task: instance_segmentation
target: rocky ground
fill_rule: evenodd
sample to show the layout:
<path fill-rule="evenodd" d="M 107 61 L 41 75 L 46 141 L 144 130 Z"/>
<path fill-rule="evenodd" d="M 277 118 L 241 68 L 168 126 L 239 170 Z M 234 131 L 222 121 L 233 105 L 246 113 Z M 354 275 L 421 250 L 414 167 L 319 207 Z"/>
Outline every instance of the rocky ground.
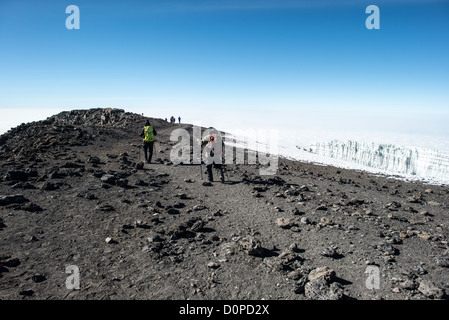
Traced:
<path fill-rule="evenodd" d="M 42 121 L 21 125 L 0 137 L 0 299 L 276 299 L 287 300 L 320 299 L 447 299 L 449 291 L 449 260 L 448 239 L 449 187 L 402 181 L 361 172 L 280 159 L 277 176 L 259 176 L 258 165 L 227 165 L 227 182 L 203 183 L 199 166 L 171 164 L 169 154 L 174 143 L 168 139 L 172 130 L 181 127 L 192 131 L 188 124 L 170 124 L 162 120 L 150 119 L 158 132 L 154 163 L 142 165 L 139 133 L 145 121 L 143 116 L 114 109 L 95 109 L 62 113 Z M 79 269 L 79 289 L 68 289 L 67 280 L 74 265 Z M 376 283 L 376 269 L 380 277 Z"/>

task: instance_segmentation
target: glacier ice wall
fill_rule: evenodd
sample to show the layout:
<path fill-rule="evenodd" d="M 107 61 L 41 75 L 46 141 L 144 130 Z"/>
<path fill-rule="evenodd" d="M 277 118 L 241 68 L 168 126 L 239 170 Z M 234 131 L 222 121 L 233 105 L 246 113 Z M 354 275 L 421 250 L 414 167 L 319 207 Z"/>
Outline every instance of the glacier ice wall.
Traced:
<path fill-rule="evenodd" d="M 412 176 L 426 180 L 434 180 L 449 184 L 449 154 L 441 151 L 422 148 L 398 146 L 390 144 L 383 144 L 360 142 L 350 140 L 344 141 L 334 140 L 329 142 L 321 142 L 311 145 L 309 151 L 318 155 L 335 159 L 341 160 L 363 166 L 378 169 L 393 174 Z"/>

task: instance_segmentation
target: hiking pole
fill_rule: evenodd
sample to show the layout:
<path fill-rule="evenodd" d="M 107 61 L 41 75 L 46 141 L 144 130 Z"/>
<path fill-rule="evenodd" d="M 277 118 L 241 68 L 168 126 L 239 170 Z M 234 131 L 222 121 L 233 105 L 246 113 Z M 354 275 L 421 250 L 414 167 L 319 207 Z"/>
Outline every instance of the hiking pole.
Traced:
<path fill-rule="evenodd" d="M 140 143 L 137 148 L 138 148 L 138 158 L 139 164 L 141 161 L 141 149 L 143 149 Z"/>
<path fill-rule="evenodd" d="M 229 181 L 229 177 L 226 169 L 226 165 L 224 165 L 222 166 L 223 176 L 226 177 L 226 181 Z"/>
<path fill-rule="evenodd" d="M 141 146 L 139 146 L 138 149 L 138 160 L 140 164 L 141 161 Z"/>
<path fill-rule="evenodd" d="M 153 155 L 153 159 L 156 158 L 157 158 L 157 152 L 156 143 L 158 142 L 154 141 L 153 145 L 153 149 L 152 151 Z"/>

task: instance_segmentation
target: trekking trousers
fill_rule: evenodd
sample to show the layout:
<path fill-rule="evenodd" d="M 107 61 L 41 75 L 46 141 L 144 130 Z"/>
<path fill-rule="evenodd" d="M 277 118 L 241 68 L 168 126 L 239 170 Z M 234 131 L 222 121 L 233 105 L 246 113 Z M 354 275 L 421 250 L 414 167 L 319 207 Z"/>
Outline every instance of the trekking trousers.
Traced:
<path fill-rule="evenodd" d="M 144 150 L 145 160 L 147 163 L 150 163 L 152 159 L 154 145 L 154 141 L 148 142 L 149 141 L 144 141 L 144 147 L 143 145 Z"/>
<path fill-rule="evenodd" d="M 213 181 L 213 177 L 212 166 L 220 172 L 220 177 L 221 181 L 224 181 L 224 174 L 222 166 L 222 164 L 217 164 L 213 163 L 213 164 L 206 165 L 207 172 L 209 181 Z"/>

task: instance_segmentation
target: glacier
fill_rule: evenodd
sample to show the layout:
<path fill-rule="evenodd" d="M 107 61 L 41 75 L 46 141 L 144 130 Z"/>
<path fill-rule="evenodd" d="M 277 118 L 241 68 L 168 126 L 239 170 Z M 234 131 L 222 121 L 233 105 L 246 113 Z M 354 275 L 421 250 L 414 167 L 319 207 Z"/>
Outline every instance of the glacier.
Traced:
<path fill-rule="evenodd" d="M 442 184 L 449 184 L 449 153 L 443 151 L 417 147 L 399 146 L 392 144 L 385 144 L 362 142 L 351 140 L 339 141 L 341 140 L 333 140 L 326 142 L 319 142 L 312 144 L 307 148 L 301 148 L 305 151 L 322 157 L 334 159 L 346 162 L 349 166 L 356 165 L 361 169 L 377 169 L 377 172 L 393 175 L 397 175 L 414 180 L 419 180 Z"/>
<path fill-rule="evenodd" d="M 344 139 L 320 140 L 325 142 L 300 141 L 300 136 L 307 137 L 310 141 L 310 135 L 303 134 L 299 136 L 297 131 L 282 134 L 279 136 L 276 154 L 281 157 L 293 160 L 323 165 L 328 165 L 343 168 L 368 172 L 408 181 L 417 181 L 430 184 L 449 185 L 449 150 L 427 148 L 420 146 L 410 146 L 392 143 L 383 143 L 367 141 L 366 137 L 360 136 L 360 140 Z M 251 138 L 241 132 L 238 134 L 227 134 L 225 143 L 232 146 L 262 151 L 269 150 L 267 136 L 262 138 L 254 133 Z"/>

